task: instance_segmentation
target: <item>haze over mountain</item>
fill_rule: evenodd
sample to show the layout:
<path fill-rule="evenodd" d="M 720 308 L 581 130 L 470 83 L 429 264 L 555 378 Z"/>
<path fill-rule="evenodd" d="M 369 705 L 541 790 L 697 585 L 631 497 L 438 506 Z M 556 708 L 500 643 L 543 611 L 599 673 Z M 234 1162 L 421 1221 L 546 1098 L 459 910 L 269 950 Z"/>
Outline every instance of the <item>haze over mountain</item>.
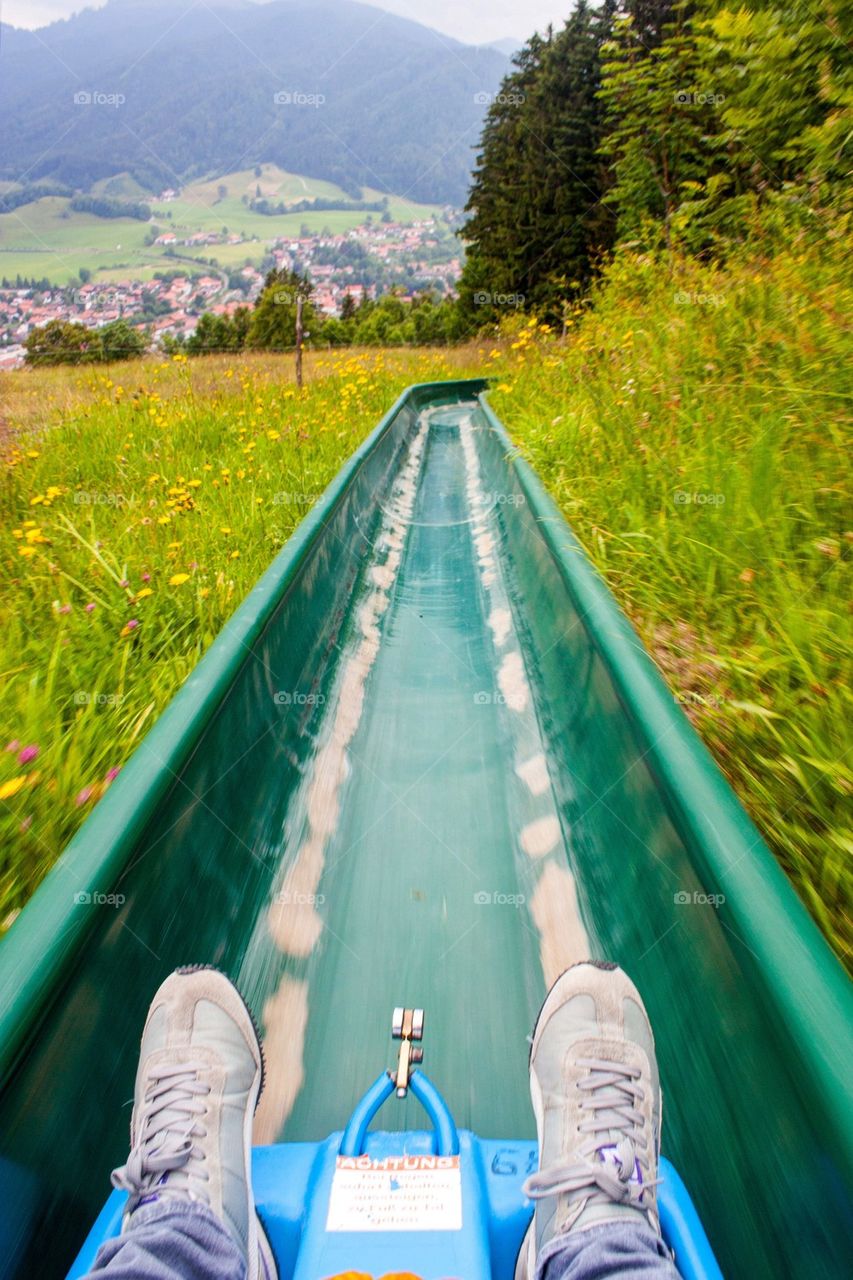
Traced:
<path fill-rule="evenodd" d="M 335 181 L 351 192 L 365 184 L 426 201 L 463 202 L 488 96 L 496 91 L 509 63 L 501 51 L 462 45 L 421 25 L 350 0 L 273 0 L 260 6 L 245 0 L 213 0 L 195 7 L 191 0 L 110 0 L 104 8 L 86 11 L 33 33 L 3 25 L 0 52 L 0 112 L 4 121 L 0 176 L 6 181 L 59 181 L 85 190 L 97 180 L 126 170 L 152 191 L 203 175 L 229 172 L 266 159 L 290 170 Z"/>
<path fill-rule="evenodd" d="M 506 37 L 489 43 L 488 47 L 497 50 L 505 55 L 509 57 L 521 49 L 524 44 L 524 40 L 511 37 Z"/>

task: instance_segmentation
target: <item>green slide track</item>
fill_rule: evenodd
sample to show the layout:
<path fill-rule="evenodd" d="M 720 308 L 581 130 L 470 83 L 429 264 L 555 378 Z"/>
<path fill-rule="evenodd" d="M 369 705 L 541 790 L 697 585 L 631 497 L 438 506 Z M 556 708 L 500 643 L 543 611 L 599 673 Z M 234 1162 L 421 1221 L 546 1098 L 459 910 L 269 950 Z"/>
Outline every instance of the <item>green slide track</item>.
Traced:
<path fill-rule="evenodd" d="M 410 387 L 347 465 L 220 635 L 11 930 L 0 951 L 0 1267 L 7 1276 L 62 1275 L 107 1193 L 109 1168 L 124 1160 L 140 1025 L 155 985 L 179 963 L 212 962 L 235 978 L 259 1015 L 269 1075 L 257 1118 L 256 1141 L 320 1139 L 345 1124 L 353 1105 L 384 1063 L 393 1006 L 426 1008 L 426 1067 L 462 1125 L 488 1137 L 531 1136 L 526 1040 L 548 983 L 566 966 L 589 955 L 621 962 L 643 992 L 655 1027 L 664 1089 L 664 1148 L 690 1187 L 726 1276 L 840 1278 L 849 1268 L 851 1003 L 849 983 L 566 525 L 490 410 L 482 381 Z M 382 1127 L 423 1128 L 416 1102 L 384 1110 Z"/>

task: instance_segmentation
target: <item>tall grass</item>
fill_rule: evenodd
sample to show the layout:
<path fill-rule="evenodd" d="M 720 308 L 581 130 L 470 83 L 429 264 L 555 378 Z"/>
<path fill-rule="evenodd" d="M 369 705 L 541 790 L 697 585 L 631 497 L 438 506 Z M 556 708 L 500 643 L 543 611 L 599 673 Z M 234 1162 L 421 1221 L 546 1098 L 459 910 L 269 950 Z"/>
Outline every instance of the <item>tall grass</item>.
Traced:
<path fill-rule="evenodd" d="M 309 387 L 296 393 L 291 358 L 252 356 L 134 363 L 102 371 L 24 371 L 6 378 L 6 464 L 0 501 L 0 921 L 12 919 L 214 637 L 345 460 L 406 385 L 416 380 L 454 376 L 453 363 L 478 359 L 477 353 L 372 353 L 308 359 Z"/>
<path fill-rule="evenodd" d="M 850 959 L 851 824 L 850 563 L 853 522 L 849 486 L 850 411 L 853 394 L 848 322 L 853 296 L 830 257 L 815 247 L 732 263 L 724 272 L 687 261 L 624 257 L 613 267 L 587 312 L 578 312 L 564 342 L 542 342 L 529 327 L 518 334 L 517 369 L 494 398 L 495 406 L 543 478 L 637 627 L 690 715 L 828 937 Z"/>
<path fill-rule="evenodd" d="M 495 407 L 556 498 L 830 941 L 850 961 L 851 826 L 849 565 L 852 523 L 847 481 L 851 376 L 845 318 L 853 311 L 850 285 L 814 246 L 746 259 L 722 271 L 684 261 L 622 257 L 562 337 L 520 316 L 498 340 L 449 352 L 375 352 L 308 357 L 308 387 L 296 394 L 289 358 L 255 356 L 138 364 L 105 371 L 24 373 L 4 378 L 6 467 L 0 551 L 0 833 L 3 839 L 0 920 L 12 918 L 223 624 L 331 477 L 406 384 L 425 379 L 493 373 Z"/>

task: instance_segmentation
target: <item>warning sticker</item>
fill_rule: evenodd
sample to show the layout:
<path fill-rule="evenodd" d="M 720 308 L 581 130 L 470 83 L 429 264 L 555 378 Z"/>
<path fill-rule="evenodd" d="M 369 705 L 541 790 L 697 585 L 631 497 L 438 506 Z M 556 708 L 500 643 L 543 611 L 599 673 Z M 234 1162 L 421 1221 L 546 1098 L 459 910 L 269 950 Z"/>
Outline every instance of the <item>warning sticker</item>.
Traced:
<path fill-rule="evenodd" d="M 366 1157 L 338 1157 L 332 1187 L 326 1228 L 328 1232 L 385 1231 L 456 1231 L 462 1228 L 461 1174 L 458 1156 L 410 1155 L 377 1160 Z"/>

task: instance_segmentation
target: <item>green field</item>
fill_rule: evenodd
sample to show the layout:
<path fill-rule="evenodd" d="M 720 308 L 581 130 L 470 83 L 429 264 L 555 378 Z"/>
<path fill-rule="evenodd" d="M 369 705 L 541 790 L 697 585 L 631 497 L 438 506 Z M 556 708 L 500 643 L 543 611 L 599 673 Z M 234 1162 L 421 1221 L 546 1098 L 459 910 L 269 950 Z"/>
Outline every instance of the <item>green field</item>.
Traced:
<path fill-rule="evenodd" d="M 819 248 L 748 257 L 724 271 L 675 258 L 669 271 L 652 259 L 624 255 L 596 293 L 592 309 L 577 312 L 564 339 L 519 315 L 499 339 L 448 351 L 307 354 L 307 390 L 294 394 L 291 358 L 259 354 L 131 364 L 110 369 L 20 371 L 3 375 L 7 456 L 0 554 L 0 720 L 11 749 L 0 750 L 1 919 L 25 901 L 97 798 L 334 472 L 407 383 L 458 374 L 494 376 L 494 405 L 540 474 L 642 636 L 668 681 L 838 953 L 849 960 L 851 868 L 850 558 L 853 523 L 847 469 L 852 388 L 843 316 L 853 308 L 851 290 Z M 282 489 L 299 499 L 276 503 Z"/>
<path fill-rule="evenodd" d="M 197 232 L 220 232 L 223 227 L 252 239 L 249 243 L 176 247 L 181 258 L 216 259 L 226 270 L 261 262 L 271 241 L 282 236 L 298 237 L 304 225 L 315 233 L 327 228 L 336 233 L 350 230 L 379 215 L 356 211 L 316 211 L 266 217 L 251 210 L 242 201 L 243 195 L 253 199 L 259 186 L 265 199 L 292 204 L 304 199 L 350 199 L 341 189 L 328 182 L 287 173 L 273 165 L 264 165 L 259 179 L 252 168 L 183 188 L 179 198 L 165 203 L 148 196 L 160 232 L 174 232 L 179 239 Z M 47 278 L 60 286 L 76 278 L 81 268 L 89 269 L 96 281 L 150 279 L 154 271 L 176 265 L 163 246 L 145 246 L 145 239 L 151 229 L 150 224 L 127 218 L 110 219 L 70 210 L 68 198 L 46 197 L 0 216 L 0 277 Z M 440 212 L 438 206 L 419 205 L 397 197 L 389 197 L 389 210 L 394 221 L 407 223 L 428 218 Z M 121 199 L 147 199 L 137 184 L 123 175 L 97 184 L 94 193 Z M 380 193 L 366 188 L 362 196 L 368 203 L 381 199 Z M 227 188 L 227 195 L 220 198 L 219 187 Z"/>

